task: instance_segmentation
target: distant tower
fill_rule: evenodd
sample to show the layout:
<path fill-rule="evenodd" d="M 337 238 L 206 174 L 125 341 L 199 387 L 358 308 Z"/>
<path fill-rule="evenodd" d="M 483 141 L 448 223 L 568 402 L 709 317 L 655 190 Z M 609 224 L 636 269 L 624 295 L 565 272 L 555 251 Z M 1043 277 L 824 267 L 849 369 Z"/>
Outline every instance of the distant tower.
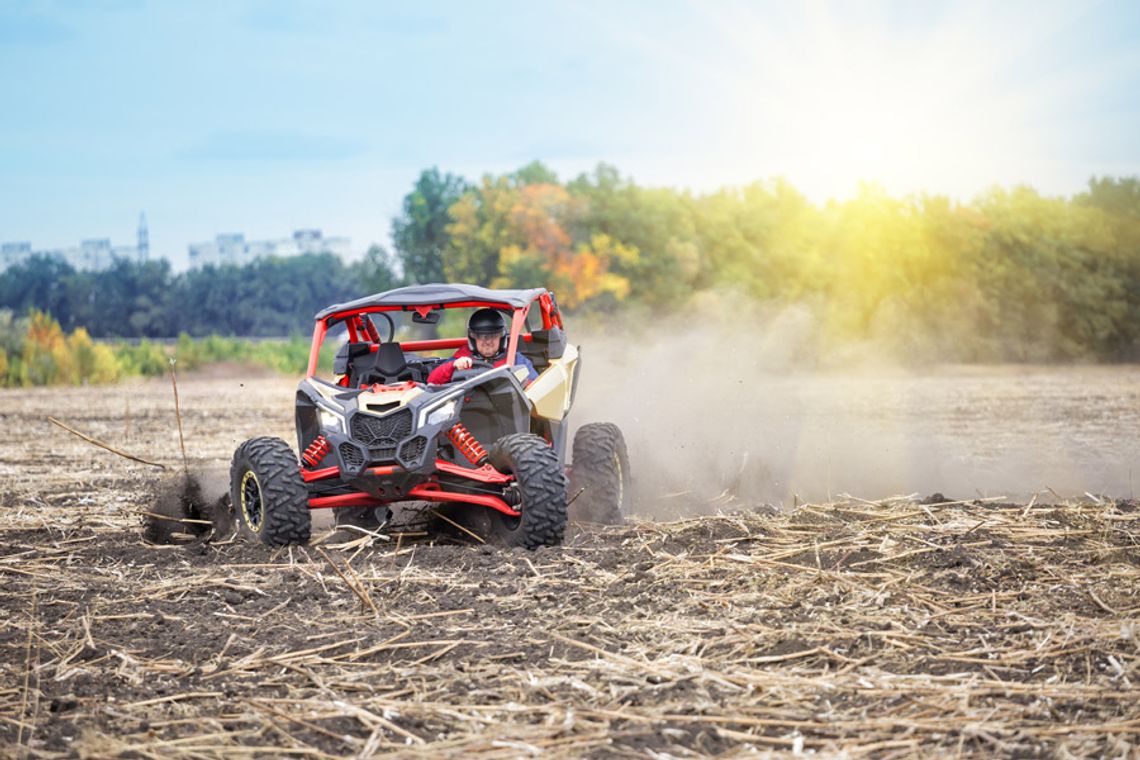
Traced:
<path fill-rule="evenodd" d="M 139 261 L 147 261 L 149 258 L 149 239 L 148 228 L 145 213 L 140 213 L 140 217 L 138 231 L 137 256 Z"/>

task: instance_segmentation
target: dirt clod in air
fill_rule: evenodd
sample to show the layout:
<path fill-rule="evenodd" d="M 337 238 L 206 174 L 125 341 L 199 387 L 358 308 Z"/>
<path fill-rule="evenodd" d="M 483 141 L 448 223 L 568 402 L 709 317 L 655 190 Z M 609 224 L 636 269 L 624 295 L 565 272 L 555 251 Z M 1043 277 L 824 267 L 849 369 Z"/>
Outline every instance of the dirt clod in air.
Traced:
<path fill-rule="evenodd" d="M 203 485 L 203 478 L 193 473 L 179 473 L 164 478 L 155 485 L 150 509 L 146 510 L 143 516 L 143 538 L 149 542 L 159 544 L 177 544 L 191 541 L 206 542 L 231 535 L 234 526 L 230 508 L 228 493 L 212 494 Z"/>

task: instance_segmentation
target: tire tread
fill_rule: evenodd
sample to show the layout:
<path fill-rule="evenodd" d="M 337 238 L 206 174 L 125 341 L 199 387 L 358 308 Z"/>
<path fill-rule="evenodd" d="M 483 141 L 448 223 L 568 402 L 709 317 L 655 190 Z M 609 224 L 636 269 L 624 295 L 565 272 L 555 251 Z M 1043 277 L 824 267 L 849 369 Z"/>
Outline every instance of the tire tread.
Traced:
<path fill-rule="evenodd" d="M 500 512 L 492 513 L 493 525 L 498 536 L 507 544 L 532 549 L 542 546 L 555 546 L 562 543 L 567 521 L 566 492 L 566 476 L 555 451 L 542 437 L 527 433 L 507 435 L 497 441 L 490 452 L 490 460 L 496 468 L 513 472 L 516 476 L 523 499 L 522 515 L 516 528 L 509 526 Z"/>
<path fill-rule="evenodd" d="M 569 487 L 569 498 L 575 498 L 571 507 L 575 521 L 615 524 L 622 523 L 627 515 L 631 500 L 628 451 L 622 433 L 616 424 L 602 422 L 583 425 L 576 433 L 573 444 L 573 456 Z M 624 489 L 613 464 L 615 455 L 621 464 Z"/>
<path fill-rule="evenodd" d="M 262 436 L 249 439 L 241 444 L 235 452 L 231 465 L 231 502 L 239 525 L 243 533 L 254 536 L 269 546 L 303 545 L 309 541 L 311 534 L 311 517 L 308 505 L 308 493 L 300 474 L 298 459 L 289 444 L 277 437 Z M 263 511 L 261 532 L 254 533 L 246 524 L 241 507 L 241 481 L 246 471 L 251 469 L 256 473 L 262 495 Z"/>

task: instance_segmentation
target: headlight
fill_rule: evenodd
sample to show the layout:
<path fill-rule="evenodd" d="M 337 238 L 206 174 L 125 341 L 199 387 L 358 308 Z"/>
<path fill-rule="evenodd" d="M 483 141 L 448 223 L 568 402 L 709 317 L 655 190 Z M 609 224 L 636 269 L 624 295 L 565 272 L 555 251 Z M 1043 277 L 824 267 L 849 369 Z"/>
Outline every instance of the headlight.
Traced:
<path fill-rule="evenodd" d="M 439 424 L 446 421 L 455 415 L 457 404 L 456 400 L 452 399 L 434 408 L 425 411 L 421 418 L 420 426 Z"/>
<path fill-rule="evenodd" d="M 324 408 L 319 408 L 319 415 L 322 428 L 335 432 L 344 432 L 344 424 L 343 417 L 331 411 Z"/>

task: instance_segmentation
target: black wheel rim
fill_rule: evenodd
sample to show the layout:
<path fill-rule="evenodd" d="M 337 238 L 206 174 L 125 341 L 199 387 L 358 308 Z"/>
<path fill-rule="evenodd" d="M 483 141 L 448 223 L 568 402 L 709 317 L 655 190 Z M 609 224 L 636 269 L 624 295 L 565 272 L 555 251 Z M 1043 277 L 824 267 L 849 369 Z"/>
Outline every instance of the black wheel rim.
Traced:
<path fill-rule="evenodd" d="M 261 528 L 264 510 L 259 482 L 253 470 L 247 470 L 243 477 L 241 487 L 241 505 L 243 518 L 250 529 L 255 532 L 259 532 Z"/>

